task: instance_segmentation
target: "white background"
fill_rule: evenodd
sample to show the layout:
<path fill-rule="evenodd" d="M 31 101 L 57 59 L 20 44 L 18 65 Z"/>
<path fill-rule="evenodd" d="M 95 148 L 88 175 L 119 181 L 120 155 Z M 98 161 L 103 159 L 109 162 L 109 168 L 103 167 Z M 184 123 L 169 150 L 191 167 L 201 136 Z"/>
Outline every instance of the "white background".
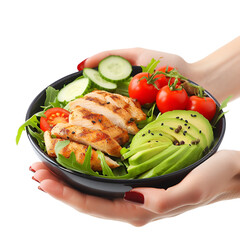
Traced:
<path fill-rule="evenodd" d="M 28 0 L 16 1 L 8 0 L 0 3 L 0 19 L 1 29 L 0 46 L 1 116 L 1 126 L 0 189 L 0 239 L 84 239 L 147 239 L 151 238 L 164 239 L 239 239 L 239 226 L 240 204 L 239 199 L 222 202 L 196 209 L 176 217 L 155 222 L 139 228 L 123 223 L 110 220 L 103 220 L 82 214 L 59 202 L 37 189 L 38 184 L 31 179 L 32 173 L 28 170 L 30 165 L 38 160 L 30 145 L 24 133 L 19 145 L 15 146 L 15 138 L 18 128 L 24 121 L 27 108 L 35 96 L 44 88 L 54 81 L 77 70 L 76 65 L 84 59 L 94 54 L 105 50 L 122 48 L 137 47 L 148 48 L 177 54 L 183 57 L 187 62 L 193 62 L 201 59 L 238 36 L 240 19 L 238 1 L 183 1 L 126 0 L 116 1 L 105 0 L 97 1 L 77 1 L 47 0 L 38 1 Z M 240 150 L 239 143 L 239 99 L 228 105 L 227 124 L 227 131 L 220 149 L 231 149 Z"/>

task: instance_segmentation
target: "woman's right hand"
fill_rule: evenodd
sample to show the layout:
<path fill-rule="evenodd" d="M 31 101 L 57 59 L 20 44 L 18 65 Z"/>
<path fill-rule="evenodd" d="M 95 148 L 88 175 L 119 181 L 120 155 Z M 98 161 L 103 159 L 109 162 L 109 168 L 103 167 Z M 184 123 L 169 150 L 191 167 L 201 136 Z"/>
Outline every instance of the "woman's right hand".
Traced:
<path fill-rule="evenodd" d="M 168 53 L 141 48 L 130 48 L 128 49 L 110 50 L 99 53 L 91 57 L 86 59 L 78 65 L 78 70 L 81 70 L 86 67 L 91 68 L 97 67 L 100 61 L 106 57 L 110 56 L 111 55 L 118 55 L 123 57 L 129 61 L 132 65 L 136 65 L 140 66 L 141 65 L 146 66 L 151 60 L 153 58 L 157 60 L 160 60 L 158 67 L 168 65 L 173 67 L 177 69 L 183 75 L 187 77 L 188 77 L 190 66 L 184 59 L 177 55 Z"/>

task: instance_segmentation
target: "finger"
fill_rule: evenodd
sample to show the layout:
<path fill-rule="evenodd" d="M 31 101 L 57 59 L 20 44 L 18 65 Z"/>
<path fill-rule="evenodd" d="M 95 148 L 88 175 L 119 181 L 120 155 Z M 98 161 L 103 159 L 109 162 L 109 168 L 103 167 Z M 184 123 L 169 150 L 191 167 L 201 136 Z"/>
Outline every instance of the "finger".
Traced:
<path fill-rule="evenodd" d="M 144 200 L 142 206 L 144 208 L 159 214 L 165 214 L 169 212 L 182 207 L 191 206 L 196 206 L 202 202 L 204 192 L 203 189 L 198 182 L 193 180 L 194 179 L 189 178 L 174 186 L 167 189 L 167 190 L 163 189 L 151 188 L 137 188 L 132 190 L 143 195 Z"/>
<path fill-rule="evenodd" d="M 228 186 L 235 171 L 234 166 L 228 159 L 229 152 L 225 151 L 220 151 L 196 168 L 191 172 L 178 184 L 165 190 L 164 189 L 144 188 L 139 188 L 131 190 L 136 191 L 144 196 L 144 204 L 142 204 L 142 208 L 143 207 L 157 213 L 166 213 L 175 209 L 186 206 L 197 206 L 214 202 L 214 200 L 220 200 L 224 197 L 226 198 L 228 191 Z"/>
<path fill-rule="evenodd" d="M 132 65 L 136 65 L 138 56 L 139 56 L 142 51 L 142 49 L 138 48 L 133 48 L 129 49 L 123 49 L 106 51 L 99 53 L 87 59 L 84 64 L 84 67 L 93 68 L 93 67 L 97 67 L 100 61 L 105 58 L 111 55 L 118 55 L 128 60 Z"/>
<path fill-rule="evenodd" d="M 44 163 L 40 162 L 36 162 L 34 163 L 30 166 L 30 170 L 34 172 L 35 172 L 41 169 L 49 169 L 47 167 Z"/>
<path fill-rule="evenodd" d="M 39 182 L 42 182 L 43 180 L 50 179 L 56 181 L 62 181 L 59 178 L 47 169 L 41 169 L 37 170 L 33 176 L 33 179 Z"/>
<path fill-rule="evenodd" d="M 123 221 L 128 222 L 135 225 L 143 225 L 150 221 L 152 218 L 156 217 L 154 214 L 144 209 L 142 209 L 135 205 L 122 200 L 122 199 L 111 200 L 103 198 L 85 194 L 74 189 L 68 186 L 63 185 L 61 182 L 50 179 L 44 179 L 40 184 L 40 188 L 45 192 L 49 194 L 53 197 L 63 202 L 81 212 L 89 214 L 97 217 Z"/>

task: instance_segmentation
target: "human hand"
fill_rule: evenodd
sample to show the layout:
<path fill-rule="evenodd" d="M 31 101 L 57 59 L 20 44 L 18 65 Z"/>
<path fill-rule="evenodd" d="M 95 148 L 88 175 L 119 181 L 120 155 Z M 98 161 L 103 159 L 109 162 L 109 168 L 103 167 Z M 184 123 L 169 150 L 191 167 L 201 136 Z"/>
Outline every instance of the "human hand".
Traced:
<path fill-rule="evenodd" d="M 57 199 L 63 202 L 81 212 L 101 218 L 105 218 L 127 222 L 136 226 L 141 226 L 156 220 L 175 216 L 195 208 L 222 200 L 225 200 L 240 197 L 240 152 L 236 151 L 220 151 L 214 155 L 191 172 L 178 184 L 165 190 L 153 188 L 136 188 L 125 194 L 125 198 L 110 200 L 90 195 L 84 194 L 70 187 L 55 175 L 42 163 L 35 163 L 29 168 L 35 173 L 33 179 L 40 183 L 40 189 Z"/>
<path fill-rule="evenodd" d="M 146 66 L 151 60 L 153 58 L 161 60 L 158 67 L 168 65 L 177 69 L 185 77 L 197 83 L 206 89 L 220 102 L 222 101 L 231 95 L 233 96 L 232 100 L 240 96 L 240 83 L 239 78 L 240 70 L 239 66 L 240 60 L 240 37 L 237 38 L 204 58 L 193 63 L 188 63 L 180 56 L 163 52 L 140 48 L 135 48 L 125 49 L 106 51 L 95 55 L 85 60 L 78 65 L 78 69 L 81 70 L 85 67 L 97 67 L 98 63 L 104 58 L 110 55 L 119 55 L 127 59 L 133 65 L 141 65 Z M 225 84 L 229 81 L 232 84 Z"/>
<path fill-rule="evenodd" d="M 118 55 L 123 57 L 129 61 L 132 65 L 141 65 L 145 66 L 150 62 L 152 58 L 161 60 L 160 61 L 158 67 L 168 65 L 173 67 L 177 69 L 183 75 L 187 77 L 190 73 L 188 72 L 191 72 L 191 64 L 188 64 L 184 59 L 177 55 L 158 51 L 141 48 L 129 48 L 131 49 L 126 49 L 112 50 L 99 53 L 91 57 L 86 59 L 79 64 L 78 66 L 78 70 L 81 70 L 86 67 L 88 68 L 92 68 L 97 67 L 100 61 L 106 57 L 112 55 Z"/>

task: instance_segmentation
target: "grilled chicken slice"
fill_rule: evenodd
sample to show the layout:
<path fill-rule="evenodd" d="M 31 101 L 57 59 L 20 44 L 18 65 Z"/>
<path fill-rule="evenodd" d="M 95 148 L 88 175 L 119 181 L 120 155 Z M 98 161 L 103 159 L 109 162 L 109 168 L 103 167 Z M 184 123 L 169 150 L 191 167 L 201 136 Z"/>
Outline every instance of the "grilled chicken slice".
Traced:
<path fill-rule="evenodd" d="M 102 114 L 107 118 L 114 124 L 124 129 L 129 133 L 131 134 L 135 134 L 139 131 L 133 117 L 131 116 L 129 112 L 122 108 L 112 104 L 110 102 L 97 97 L 98 96 L 89 96 L 88 94 L 83 97 L 84 98 L 79 98 L 69 103 L 69 107 L 71 111 L 78 106 L 80 106 L 86 108 L 92 112 L 99 114 Z"/>
<path fill-rule="evenodd" d="M 129 138 L 128 132 L 125 130 L 115 125 L 107 118 L 104 115 L 100 114 L 94 113 L 85 108 L 78 106 L 70 113 L 69 118 L 69 122 L 70 124 L 84 127 L 96 130 L 100 130 L 108 135 L 112 138 L 116 140 L 120 145 L 123 145 L 128 142 Z"/>
<path fill-rule="evenodd" d="M 84 161 L 86 152 L 88 147 L 85 145 L 74 142 L 70 142 L 67 146 L 62 149 L 61 149 L 59 153 L 63 155 L 64 157 L 69 158 L 72 151 L 73 152 L 75 153 L 76 159 L 77 162 L 82 164 Z M 57 142 L 62 141 L 65 139 L 56 138 L 52 138 L 51 135 L 50 131 L 45 131 L 44 134 L 44 138 L 48 155 L 51 157 L 56 157 L 55 148 Z M 90 163 L 91 168 L 95 171 L 100 171 L 102 170 L 100 160 L 98 159 L 98 155 L 96 151 L 92 149 L 92 153 Z M 119 167 L 119 164 L 110 158 L 106 156 L 105 157 L 106 162 L 111 169 L 118 167 Z"/>
<path fill-rule="evenodd" d="M 55 125 L 51 131 L 51 134 L 56 136 L 57 138 L 61 138 L 66 139 L 77 142 L 82 144 L 89 145 L 96 149 L 106 153 L 112 156 L 119 157 L 121 156 L 120 152 L 121 148 L 117 141 L 113 139 L 108 135 L 100 130 L 89 129 L 89 128 L 74 125 L 67 123 L 57 123 L 59 124 Z"/>
<path fill-rule="evenodd" d="M 96 90 L 86 95 L 88 96 L 97 98 L 103 101 L 108 102 L 114 106 L 121 108 L 127 111 L 131 117 L 132 118 L 136 121 L 141 121 L 146 119 L 146 115 L 142 110 L 139 102 L 138 101 L 128 97 L 120 95 L 121 94 L 108 93 L 110 92 L 100 90 Z"/>

